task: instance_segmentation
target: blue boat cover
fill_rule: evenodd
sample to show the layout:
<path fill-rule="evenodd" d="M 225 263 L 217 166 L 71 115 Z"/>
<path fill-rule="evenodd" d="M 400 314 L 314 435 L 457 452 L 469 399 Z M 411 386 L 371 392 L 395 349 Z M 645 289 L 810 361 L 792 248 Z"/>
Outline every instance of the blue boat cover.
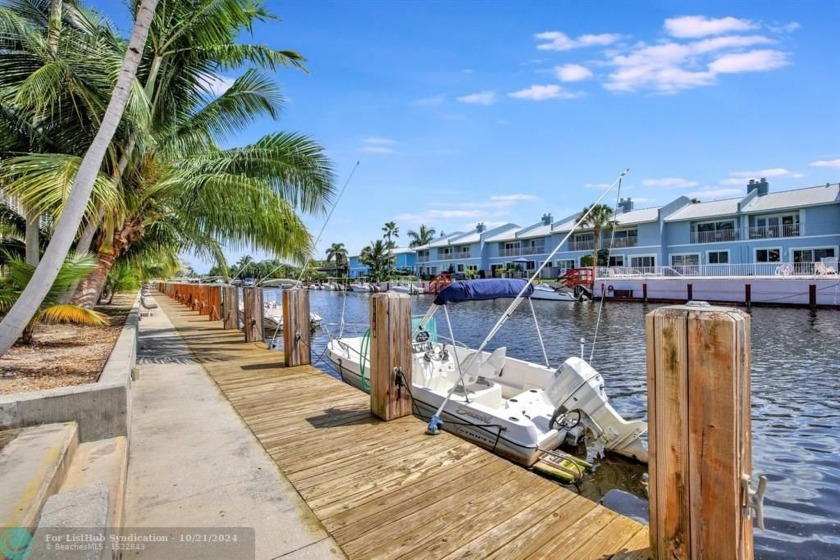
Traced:
<path fill-rule="evenodd" d="M 477 279 L 477 280 L 453 282 L 440 291 L 434 301 L 435 305 L 444 305 L 448 303 L 457 303 L 467 301 L 476 301 L 503 298 L 515 298 L 525 287 L 528 281 L 520 279 Z M 533 285 L 528 285 L 523 297 L 529 297 L 533 292 Z"/>

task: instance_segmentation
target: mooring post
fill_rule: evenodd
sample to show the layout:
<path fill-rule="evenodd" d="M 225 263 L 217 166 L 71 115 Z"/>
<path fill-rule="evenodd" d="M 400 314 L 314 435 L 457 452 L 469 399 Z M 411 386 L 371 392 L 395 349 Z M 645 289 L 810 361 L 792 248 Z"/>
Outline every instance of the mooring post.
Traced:
<path fill-rule="evenodd" d="M 223 329 L 239 329 L 239 317 L 238 290 L 236 286 L 224 286 L 222 289 L 222 313 Z"/>
<path fill-rule="evenodd" d="M 691 283 L 687 283 L 687 301 L 692 301 L 693 299 L 693 284 Z"/>
<path fill-rule="evenodd" d="M 243 289 L 243 317 L 245 341 L 248 342 L 263 341 L 263 323 L 264 311 L 262 287 L 247 287 Z"/>
<path fill-rule="evenodd" d="M 370 394 L 371 410 L 374 415 L 387 421 L 412 414 L 412 404 L 410 393 L 412 375 L 411 370 L 411 299 L 409 295 L 390 292 L 373 294 L 370 306 L 370 321 L 371 325 L 369 370 L 370 374 Z"/>
<path fill-rule="evenodd" d="M 283 289 L 282 297 L 284 358 L 286 367 L 293 367 L 311 364 L 310 325 L 309 290 L 302 288 Z"/>
<path fill-rule="evenodd" d="M 748 311 L 751 310 L 752 303 L 751 298 L 751 284 L 747 283 L 745 285 L 745 304 Z"/>
<path fill-rule="evenodd" d="M 647 283 L 643 283 L 642 285 L 643 293 L 643 299 L 644 303 L 648 303 L 648 287 Z"/>
<path fill-rule="evenodd" d="M 817 305 L 817 292 L 815 284 L 809 284 L 809 306 L 811 309 L 815 309 Z"/>
<path fill-rule="evenodd" d="M 740 310 L 699 303 L 662 307 L 646 316 L 648 389 L 650 541 L 653 558 L 661 560 L 713 558 L 748 560 L 753 559 L 752 503 L 758 503 L 755 511 L 759 526 L 763 526 L 761 500 L 764 484 L 759 487 L 759 497 L 753 498 L 750 483 L 752 474 L 750 427 L 750 316 Z"/>

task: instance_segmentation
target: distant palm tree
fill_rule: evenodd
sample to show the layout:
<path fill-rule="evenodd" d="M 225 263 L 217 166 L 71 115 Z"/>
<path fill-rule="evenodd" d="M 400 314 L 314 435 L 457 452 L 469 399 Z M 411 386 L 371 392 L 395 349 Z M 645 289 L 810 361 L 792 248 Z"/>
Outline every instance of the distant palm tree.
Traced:
<path fill-rule="evenodd" d="M 383 238 L 387 240 L 388 247 L 393 248 L 394 246 L 393 238 L 399 237 L 399 229 L 396 223 L 392 221 L 386 223 L 382 229 L 384 234 Z"/>
<path fill-rule="evenodd" d="M 336 266 L 339 271 L 344 273 L 345 277 L 347 275 L 348 259 L 348 252 L 343 243 L 333 243 L 326 251 L 326 259 L 328 263 L 335 260 Z"/>
<path fill-rule="evenodd" d="M 370 245 L 363 248 L 359 258 L 360 262 L 369 268 L 371 272 L 370 276 L 372 280 L 377 281 L 387 280 L 393 268 L 395 262 L 395 258 L 387 244 L 380 240 L 372 241 Z"/>
<path fill-rule="evenodd" d="M 407 233 L 408 237 L 412 239 L 409 246 L 412 248 L 425 245 L 431 242 L 434 238 L 436 231 L 434 228 L 428 228 L 424 225 L 420 225 L 419 231 L 409 230 Z"/>
<path fill-rule="evenodd" d="M 585 215 L 589 212 L 588 216 L 579 222 L 580 227 L 591 227 L 593 231 L 593 241 L 594 241 L 592 258 L 593 266 L 593 281 L 595 268 L 598 264 L 598 252 L 600 248 L 600 238 L 602 230 L 607 227 L 612 227 L 617 223 L 613 218 L 613 210 L 609 206 L 602 204 L 596 204 L 583 208 L 581 216 Z"/>

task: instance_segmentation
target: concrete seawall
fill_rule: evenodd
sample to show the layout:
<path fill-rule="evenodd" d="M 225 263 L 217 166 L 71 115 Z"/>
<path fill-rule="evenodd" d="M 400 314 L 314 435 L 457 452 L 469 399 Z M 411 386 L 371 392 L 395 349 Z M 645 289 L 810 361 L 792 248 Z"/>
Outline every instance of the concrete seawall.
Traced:
<path fill-rule="evenodd" d="M 80 443 L 121 436 L 130 436 L 132 370 L 136 365 L 139 318 L 139 298 L 135 298 L 124 327 L 97 382 L 80 385 L 0 396 L 0 429 L 25 427 L 34 425 L 75 421 L 78 425 Z"/>

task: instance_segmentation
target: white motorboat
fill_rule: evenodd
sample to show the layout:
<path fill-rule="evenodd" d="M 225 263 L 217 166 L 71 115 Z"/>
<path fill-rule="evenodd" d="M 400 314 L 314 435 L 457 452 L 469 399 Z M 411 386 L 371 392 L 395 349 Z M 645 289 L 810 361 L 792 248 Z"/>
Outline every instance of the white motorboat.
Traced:
<path fill-rule="evenodd" d="M 530 297 L 535 300 L 566 301 L 577 301 L 577 299 L 571 291 L 556 289 L 547 284 L 534 284 L 534 290 Z"/>
<path fill-rule="evenodd" d="M 391 284 L 389 290 L 399 293 L 406 293 L 412 295 L 416 295 L 423 294 L 424 290 L 422 287 L 406 283 L 400 283 L 396 284 Z"/>
<path fill-rule="evenodd" d="M 263 330 L 266 336 L 273 335 L 275 331 L 283 329 L 283 316 L 282 305 L 273 301 L 265 301 L 263 307 L 264 307 L 263 322 Z M 318 313 L 310 312 L 310 327 L 314 329 L 319 327 L 322 321 L 322 317 Z M 243 322 L 244 310 L 244 305 L 241 299 L 239 302 L 239 319 Z"/>
<path fill-rule="evenodd" d="M 375 290 L 371 284 L 359 281 L 361 282 L 352 283 L 348 286 L 348 290 L 356 292 L 374 292 Z"/>
<path fill-rule="evenodd" d="M 431 319 L 436 310 L 443 309 L 449 325 L 449 306 L 458 302 L 515 297 L 512 308 L 523 298 L 532 295 L 533 286 L 524 280 L 504 279 L 489 279 L 453 283 L 439 292 L 431 308 L 417 324 L 412 335 L 411 394 L 416 415 L 428 420 L 430 433 L 437 430 L 438 426 L 525 466 L 534 465 L 544 453 L 551 453 L 566 441 L 577 442 L 581 437 L 601 442 L 606 449 L 647 463 L 647 449 L 641 438 L 648 428 L 643 421 L 627 421 L 609 404 L 602 376 L 581 358 L 571 357 L 557 368 L 509 357 L 504 346 L 488 352 L 482 350 L 503 321 L 499 322 L 483 344 L 476 350 L 454 345 L 439 338 Z M 369 391 L 369 335 L 333 339 L 328 344 L 327 355 L 346 382 L 365 391 Z M 457 340 L 450 331 L 450 340 Z"/>

